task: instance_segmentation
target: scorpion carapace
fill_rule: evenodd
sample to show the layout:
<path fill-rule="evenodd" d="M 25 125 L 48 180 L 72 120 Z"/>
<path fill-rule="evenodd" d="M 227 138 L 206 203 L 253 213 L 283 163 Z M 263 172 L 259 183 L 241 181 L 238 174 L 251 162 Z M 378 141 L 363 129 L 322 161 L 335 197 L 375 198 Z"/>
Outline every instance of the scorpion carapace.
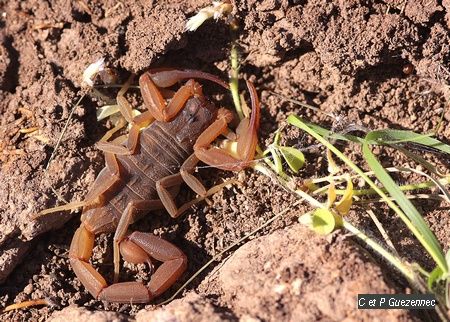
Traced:
<path fill-rule="evenodd" d="M 174 120 L 165 124 L 165 131 L 168 133 L 174 133 L 176 141 L 182 146 L 186 146 L 191 154 L 195 141 L 217 117 L 217 109 L 214 104 L 204 97 L 195 97 L 188 100 L 184 108 Z"/>
<path fill-rule="evenodd" d="M 86 198 L 80 228 L 76 231 L 70 247 L 69 258 L 74 271 L 82 283 L 95 298 L 112 302 L 124 302 L 141 303 L 148 302 L 165 291 L 177 280 L 187 267 L 187 259 L 183 252 L 172 244 L 150 233 L 138 232 L 128 233 L 128 226 L 150 211 L 165 208 L 173 218 L 177 217 L 186 209 L 186 205 L 178 208 L 174 201 L 174 196 L 183 181 L 201 197 L 209 195 L 213 188 L 208 191 L 193 174 L 196 164 L 200 160 L 212 166 L 227 170 L 239 170 L 247 167 L 254 158 L 257 141 L 257 131 L 259 124 L 260 107 L 254 86 L 248 82 L 252 103 L 251 117 L 242 120 L 236 131 L 237 151 L 233 153 L 222 148 L 212 147 L 211 143 L 219 136 L 229 132 L 228 124 L 232 119 L 232 113 L 223 108 L 218 109 L 203 95 L 201 86 L 193 79 L 198 78 L 213 81 L 227 88 L 227 84 L 213 75 L 191 70 L 159 70 L 145 73 L 140 78 L 140 86 L 147 112 L 133 118 L 130 105 L 120 91 L 117 98 L 121 113 L 132 126 L 126 142 L 121 145 L 101 141 L 98 145 L 105 153 L 106 167 L 101 171 Z M 114 284 L 108 286 L 105 280 L 89 262 L 96 234 L 114 231 Z M 152 259 L 162 262 L 152 275 L 148 285 L 136 282 L 118 282 L 120 253 L 126 261 L 134 263 L 147 263 L 152 267 Z M 182 79 L 189 80 L 174 93 L 165 98 L 159 88 L 173 85 Z"/>

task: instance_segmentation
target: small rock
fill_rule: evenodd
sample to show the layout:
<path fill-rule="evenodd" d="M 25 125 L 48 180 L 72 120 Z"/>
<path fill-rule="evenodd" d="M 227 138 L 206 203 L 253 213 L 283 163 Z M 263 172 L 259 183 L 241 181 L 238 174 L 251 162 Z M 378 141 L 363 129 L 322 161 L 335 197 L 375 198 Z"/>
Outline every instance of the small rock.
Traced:
<path fill-rule="evenodd" d="M 99 311 L 91 312 L 84 308 L 75 306 L 69 306 L 60 311 L 54 312 L 48 321 L 51 322 L 64 322 L 71 321 L 84 322 L 82 321 L 91 322 L 127 322 L 133 320 L 124 315 L 119 313 L 107 311 Z"/>
<path fill-rule="evenodd" d="M 219 322 L 227 319 L 220 315 L 216 310 L 211 303 L 209 303 L 206 299 L 195 293 L 192 292 L 187 294 L 184 298 L 172 301 L 172 302 L 165 306 L 152 311 L 142 310 L 137 313 L 136 318 L 136 322 L 158 321 L 159 322 L 182 322 L 186 321 L 207 322 Z"/>
<path fill-rule="evenodd" d="M 33 291 L 33 286 L 32 284 L 28 284 L 24 289 L 23 292 L 26 294 L 31 294 Z"/>

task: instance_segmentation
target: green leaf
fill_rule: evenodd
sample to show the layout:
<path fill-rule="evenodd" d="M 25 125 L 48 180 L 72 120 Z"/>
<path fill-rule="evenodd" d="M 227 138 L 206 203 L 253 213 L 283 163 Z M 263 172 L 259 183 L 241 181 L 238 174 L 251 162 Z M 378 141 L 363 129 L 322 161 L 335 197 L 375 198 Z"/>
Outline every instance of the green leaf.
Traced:
<path fill-rule="evenodd" d="M 305 162 L 304 154 L 299 150 L 295 148 L 291 147 L 280 146 L 278 147 L 283 157 L 292 171 L 296 173 L 302 168 Z"/>
<path fill-rule="evenodd" d="M 105 105 L 97 109 L 96 113 L 97 117 L 97 121 L 99 121 L 108 117 L 120 111 L 118 105 Z"/>
<path fill-rule="evenodd" d="M 432 291 L 433 284 L 434 284 L 439 281 L 442 277 L 443 276 L 443 272 L 441 268 L 438 266 L 436 266 L 433 270 L 428 277 L 427 283 L 428 287 L 429 290 Z"/>
<path fill-rule="evenodd" d="M 323 208 L 319 208 L 314 211 L 312 215 L 312 229 L 317 233 L 324 235 L 328 234 L 332 232 L 337 228 L 342 227 L 342 219 L 334 214 L 328 209 Z"/>

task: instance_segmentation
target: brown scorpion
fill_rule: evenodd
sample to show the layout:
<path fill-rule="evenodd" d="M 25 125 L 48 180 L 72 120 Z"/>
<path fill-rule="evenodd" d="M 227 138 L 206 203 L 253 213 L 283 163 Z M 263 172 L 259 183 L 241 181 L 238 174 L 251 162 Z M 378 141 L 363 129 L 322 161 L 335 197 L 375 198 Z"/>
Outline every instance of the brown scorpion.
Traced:
<path fill-rule="evenodd" d="M 214 75 L 194 70 L 154 70 L 144 73 L 139 80 L 140 88 L 147 111 L 135 117 L 122 89 L 117 97 L 120 112 L 131 125 L 126 143 L 99 142 L 98 147 L 105 152 L 106 167 L 100 172 L 84 201 L 80 227 L 76 231 L 70 246 L 69 256 L 71 265 L 76 275 L 89 292 L 97 299 L 113 302 L 146 303 L 163 293 L 180 277 L 187 267 L 187 259 L 184 253 L 171 243 L 150 233 L 140 232 L 128 233 L 128 226 L 150 211 L 165 208 L 174 219 L 193 203 L 178 207 L 173 199 L 183 181 L 202 198 L 209 195 L 214 188 L 207 190 L 193 174 L 196 164 L 200 161 L 220 169 L 236 171 L 246 167 L 254 160 L 260 116 L 260 106 L 256 91 L 252 83 L 247 81 L 252 103 L 251 116 L 243 119 L 237 128 L 236 133 L 230 136 L 228 126 L 234 115 L 225 108 L 218 108 L 203 95 L 201 85 L 193 79 L 207 79 L 227 88 L 227 84 Z M 95 234 L 114 232 L 114 284 L 108 285 L 104 278 L 89 262 L 93 250 Z M 127 261 L 133 263 L 151 263 L 152 259 L 163 263 L 153 273 L 147 286 L 137 282 L 118 282 L 120 255 Z M 237 147 L 233 153 L 229 148 L 211 146 L 213 141 L 222 134 L 234 138 Z M 166 89 L 185 79 L 189 80 L 175 92 Z"/>

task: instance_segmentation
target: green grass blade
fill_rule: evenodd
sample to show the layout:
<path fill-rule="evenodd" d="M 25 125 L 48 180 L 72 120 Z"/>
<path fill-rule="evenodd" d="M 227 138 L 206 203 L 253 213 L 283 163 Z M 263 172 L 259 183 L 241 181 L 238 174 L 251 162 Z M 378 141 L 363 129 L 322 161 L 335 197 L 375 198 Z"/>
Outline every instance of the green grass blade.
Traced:
<path fill-rule="evenodd" d="M 345 141 L 349 141 L 362 144 L 364 140 L 365 139 L 352 135 L 335 133 L 328 129 L 322 127 L 316 124 L 308 122 L 298 117 L 305 124 L 309 127 L 315 132 L 319 134 L 323 137 L 330 139 L 340 140 Z"/>
<path fill-rule="evenodd" d="M 418 229 L 403 212 L 371 179 L 358 167 L 340 151 L 334 146 L 319 134 L 317 133 L 307 125 L 297 116 L 292 115 L 287 118 L 287 122 L 303 130 L 308 133 L 330 150 L 344 162 L 354 171 L 365 180 L 370 187 L 377 193 L 378 193 L 391 209 L 393 209 L 398 216 L 404 221 L 407 226 L 430 254 L 432 257 L 441 268 L 446 275 L 448 271 L 448 268 L 441 249 L 433 234 L 431 238 L 426 239 Z M 368 140 L 364 144 L 371 154 L 371 152 L 368 146 Z M 429 239 L 436 241 L 436 243 L 429 243 Z"/>
<path fill-rule="evenodd" d="M 270 152 L 272 156 L 274 165 L 274 169 L 277 174 L 282 174 L 283 172 L 282 162 L 281 158 L 278 153 L 275 147 L 273 146 L 272 145 L 269 149 Z"/>
<path fill-rule="evenodd" d="M 370 136 L 367 134 L 366 138 L 370 145 L 374 143 L 372 142 L 376 142 L 379 144 L 395 144 L 399 143 L 412 142 L 435 149 L 447 154 L 450 154 L 450 146 L 436 139 L 431 137 L 427 134 L 419 134 L 412 131 L 398 130 L 387 129 L 385 130 L 379 130 L 370 132 Z"/>
<path fill-rule="evenodd" d="M 394 198 L 402 210 L 404 215 L 407 217 L 407 221 L 401 217 L 406 223 L 411 222 L 408 226 L 436 262 L 443 272 L 447 273 L 448 269 L 442 249 L 433 233 L 432 233 L 427 224 L 420 214 L 408 198 L 404 194 L 391 177 L 375 157 L 369 147 L 367 142 L 363 144 L 363 154 L 369 166 L 376 175 L 377 179 L 381 182 L 390 195 Z M 372 140 L 372 132 L 367 135 L 368 141 Z"/>
<path fill-rule="evenodd" d="M 419 134 L 412 131 L 398 130 L 386 129 L 382 130 L 372 131 L 372 137 L 366 140 L 369 144 L 373 144 L 377 145 L 382 144 L 395 144 L 408 142 L 412 142 L 438 150 L 444 153 L 450 154 L 450 146 L 434 138 L 430 137 L 431 134 Z M 330 130 L 309 122 L 303 120 L 301 121 L 317 133 L 328 139 L 333 139 L 363 144 L 365 139 L 354 135 L 334 133 Z"/>
<path fill-rule="evenodd" d="M 386 144 L 395 144 L 409 142 L 414 142 L 418 143 L 422 141 L 422 139 L 429 138 L 433 134 L 420 134 L 410 131 L 404 130 L 385 129 L 381 130 L 377 130 L 371 131 L 372 136 L 371 140 L 379 140 Z"/>
<path fill-rule="evenodd" d="M 240 100 L 238 84 L 239 68 L 238 50 L 236 44 L 233 42 L 231 49 L 231 64 L 230 81 L 229 83 L 233 101 L 235 108 L 241 121 L 244 117 Z"/>
<path fill-rule="evenodd" d="M 441 178 L 446 177 L 446 173 L 441 173 L 435 166 L 420 156 L 412 152 L 405 148 L 400 146 L 396 146 L 395 148 L 404 154 L 409 158 L 413 160 L 417 163 L 421 165 L 425 168 L 431 173 Z"/>

